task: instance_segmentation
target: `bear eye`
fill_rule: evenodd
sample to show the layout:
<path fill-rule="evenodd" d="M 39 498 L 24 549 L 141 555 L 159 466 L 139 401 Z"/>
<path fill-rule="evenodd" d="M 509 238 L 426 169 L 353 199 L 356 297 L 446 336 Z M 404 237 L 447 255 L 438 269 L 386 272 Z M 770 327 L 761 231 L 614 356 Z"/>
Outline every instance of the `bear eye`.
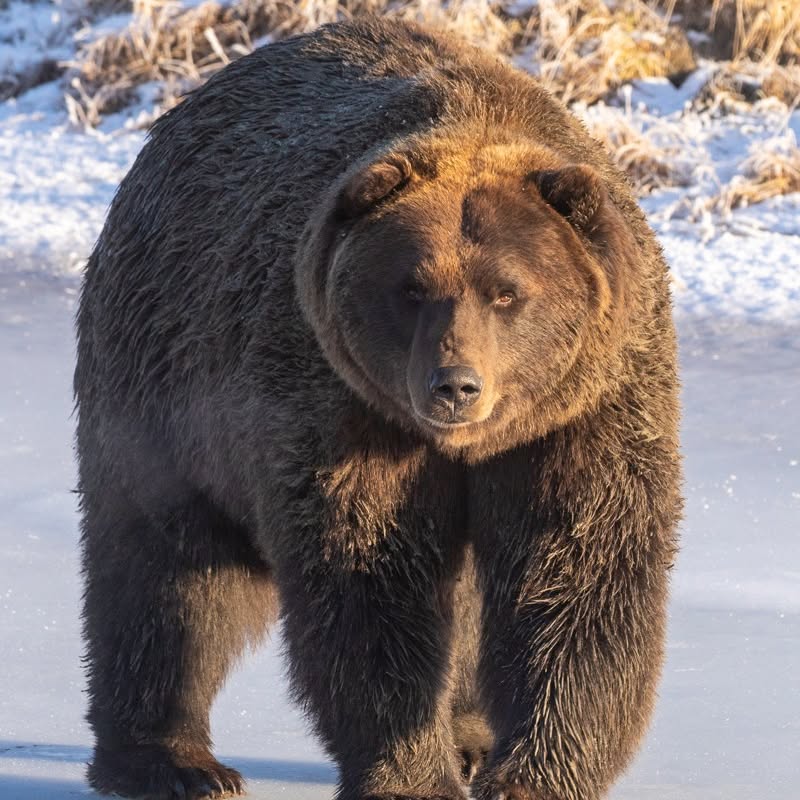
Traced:
<path fill-rule="evenodd" d="M 507 308 L 515 302 L 516 298 L 514 294 L 509 290 L 500 293 L 494 301 L 494 305 L 501 308 Z"/>
<path fill-rule="evenodd" d="M 409 282 L 403 286 L 402 291 L 405 298 L 411 302 L 418 303 L 424 299 L 424 290 L 420 285 L 414 282 Z"/>

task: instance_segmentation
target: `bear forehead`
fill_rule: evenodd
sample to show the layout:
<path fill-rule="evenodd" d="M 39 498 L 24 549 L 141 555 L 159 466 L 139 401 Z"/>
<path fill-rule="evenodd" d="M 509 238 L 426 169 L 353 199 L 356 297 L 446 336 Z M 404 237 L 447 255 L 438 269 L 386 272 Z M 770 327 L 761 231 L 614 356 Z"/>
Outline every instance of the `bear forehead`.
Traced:
<path fill-rule="evenodd" d="M 496 176 L 484 173 L 463 194 L 460 200 L 460 232 L 464 240 L 474 244 L 497 245 L 529 239 L 534 231 L 547 232 L 554 228 L 553 221 L 535 191 L 519 176 Z"/>
<path fill-rule="evenodd" d="M 392 215 L 399 227 L 394 241 L 401 251 L 396 253 L 413 273 L 415 279 L 437 294 L 450 294 L 461 291 L 468 282 L 489 282 L 498 277 L 515 275 L 518 280 L 534 277 L 522 266 L 534 263 L 549 263 L 562 260 L 568 253 L 570 243 L 561 235 L 559 224 L 533 189 L 525 184 L 521 176 L 484 173 L 456 182 L 452 180 L 435 181 L 407 203 L 398 203 Z"/>

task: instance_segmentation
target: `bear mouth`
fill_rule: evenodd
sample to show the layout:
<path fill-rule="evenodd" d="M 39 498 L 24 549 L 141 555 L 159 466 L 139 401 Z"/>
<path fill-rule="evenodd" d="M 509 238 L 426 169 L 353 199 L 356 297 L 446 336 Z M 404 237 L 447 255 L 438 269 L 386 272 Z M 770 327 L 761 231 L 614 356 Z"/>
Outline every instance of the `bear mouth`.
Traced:
<path fill-rule="evenodd" d="M 428 425 L 439 430 L 448 430 L 461 429 L 479 424 L 477 421 L 461 420 L 455 419 L 451 421 L 446 421 L 432 418 L 422 414 L 416 414 L 418 419 Z"/>
<path fill-rule="evenodd" d="M 434 404 L 427 405 L 420 407 L 412 393 L 410 400 L 410 407 L 411 417 L 422 431 L 432 438 L 452 444 L 459 442 L 465 443 L 483 435 L 486 430 L 487 423 L 490 425 L 497 420 L 500 412 L 497 400 L 488 408 L 482 409 L 482 413 L 474 414 L 477 409 L 473 408 L 454 413 L 449 408 L 445 414 L 445 409 Z M 474 416 L 468 412 L 473 411 Z"/>
<path fill-rule="evenodd" d="M 443 409 L 419 408 L 412 396 L 411 409 L 414 418 L 420 428 L 437 437 L 462 436 L 469 431 L 469 435 L 474 435 L 474 432 L 484 429 L 487 423 L 498 418 L 498 405 L 495 401 L 488 414 L 484 413 L 471 419 L 468 414 L 450 413 L 446 415 L 435 413 Z"/>

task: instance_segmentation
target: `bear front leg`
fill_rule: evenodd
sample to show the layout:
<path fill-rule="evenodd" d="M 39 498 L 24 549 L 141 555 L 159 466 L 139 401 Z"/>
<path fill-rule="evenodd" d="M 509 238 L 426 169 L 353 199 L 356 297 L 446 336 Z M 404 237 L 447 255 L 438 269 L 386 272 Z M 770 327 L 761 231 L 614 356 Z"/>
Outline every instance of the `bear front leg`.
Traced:
<path fill-rule="evenodd" d="M 335 499 L 347 504 L 343 510 L 332 508 L 320 515 L 329 522 L 319 532 L 294 528 L 281 536 L 275 554 L 292 689 L 313 720 L 317 733 L 341 770 L 337 800 L 462 800 L 464 796 L 450 724 L 451 709 L 450 666 L 454 587 L 460 564 L 458 549 L 430 515 L 403 509 L 381 517 L 378 471 L 370 482 L 355 481 L 344 492 L 340 486 Z"/>
<path fill-rule="evenodd" d="M 243 794 L 245 781 L 236 770 L 219 763 L 212 754 L 209 721 L 210 706 L 228 671 L 247 643 L 257 641 L 277 614 L 277 598 L 269 570 L 250 545 L 245 533 L 197 494 L 148 513 L 130 503 L 127 493 L 108 483 L 100 490 L 85 477 L 83 483 L 83 564 L 85 580 L 84 627 L 86 641 L 90 707 L 88 717 L 97 741 L 88 773 L 89 785 L 101 794 L 163 800 L 217 798 Z"/>
<path fill-rule="evenodd" d="M 479 777 L 475 796 L 481 800 L 595 800 L 602 797 L 634 753 L 651 714 L 663 656 L 668 571 L 673 555 L 673 530 L 677 506 L 669 464 L 661 474 L 635 475 L 625 463 L 615 464 L 597 451 L 594 472 L 563 444 L 552 458 L 542 450 L 512 454 L 482 469 L 475 484 L 483 499 L 476 534 L 477 566 L 485 600 L 480 678 L 496 742 L 487 767 Z M 585 467 L 581 473 L 562 471 L 564 454 Z"/>

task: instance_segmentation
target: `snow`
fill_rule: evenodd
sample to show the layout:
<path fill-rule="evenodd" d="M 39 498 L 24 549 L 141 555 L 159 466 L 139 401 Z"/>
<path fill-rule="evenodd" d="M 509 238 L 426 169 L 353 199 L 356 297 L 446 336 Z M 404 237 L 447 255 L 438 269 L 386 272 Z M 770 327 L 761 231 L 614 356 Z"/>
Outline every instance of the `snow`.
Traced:
<path fill-rule="evenodd" d="M 64 6 L 63 2 L 47 3 L 32 3 L 27 0 L 13 0 L 0 8 L 0 79 L 22 73 L 28 68 L 39 62 L 46 56 L 54 60 L 67 59 L 72 56 L 73 51 L 70 45 L 69 33 L 78 16 L 78 6 Z"/>
<path fill-rule="evenodd" d="M 676 316 L 680 330 L 684 409 L 682 437 L 686 470 L 686 508 L 680 555 L 674 573 L 667 661 L 655 721 L 632 768 L 611 793 L 612 800 L 793 800 L 797 797 L 800 730 L 800 408 L 800 284 L 798 196 L 787 196 L 726 215 L 691 216 L 674 212 L 685 196 L 704 197 L 758 146 L 789 131 L 800 134 L 800 116 L 766 108 L 703 119 L 684 109 L 693 92 L 661 84 L 634 86 L 626 108 L 594 112 L 648 115 L 646 123 L 682 125 L 690 158 L 707 165 L 709 174 L 689 187 L 658 192 L 643 203 L 664 246 L 675 277 Z M 74 351 L 72 324 L 81 266 L 101 226 L 115 188 L 144 142 L 144 132 L 125 127 L 152 103 L 152 92 L 145 89 L 141 106 L 114 116 L 92 135 L 70 127 L 57 84 L 46 84 L 0 106 L 0 453 L 0 687 L 0 798 L 61 800 L 89 794 L 83 775 L 92 740 L 86 721 L 79 620 L 80 592 L 71 386 Z M 271 643 L 246 657 L 214 707 L 213 726 L 218 755 L 245 773 L 252 797 L 321 800 L 333 795 L 336 774 L 288 697 L 276 634 Z M 34 3 L 37 23 L 24 41 L 52 42 L 45 12 Z M 6 57 L 4 34 L 14 2 L 0 13 L 0 61 Z"/>
<path fill-rule="evenodd" d="M 646 131 L 654 131 L 653 142 L 674 141 L 676 129 L 687 141 L 680 151 L 694 177 L 690 186 L 664 189 L 641 202 L 663 243 L 674 275 L 676 308 L 678 315 L 789 321 L 800 321 L 800 274 L 795 253 L 800 226 L 800 195 L 789 195 L 726 214 L 699 211 L 757 148 L 791 145 L 800 130 L 800 111 L 789 115 L 768 104 L 755 110 L 708 119 L 696 113 L 676 111 L 674 95 L 681 97 L 681 109 L 687 101 L 686 84 L 692 83 L 691 77 L 680 90 L 668 82 L 656 81 L 645 91 L 643 81 L 632 91 L 625 111 L 600 105 L 582 111 L 586 118 L 625 113 Z M 0 226 L 0 271 L 77 276 L 98 233 L 115 189 L 144 142 L 145 133 L 135 126 L 154 112 L 157 86 L 148 83 L 139 89 L 140 103 L 108 118 L 91 134 L 71 128 L 58 84 L 51 82 L 0 105 L 0 205 L 11 224 Z"/>
<path fill-rule="evenodd" d="M 756 797 L 791 800 L 796 797 L 796 754 L 800 725 L 800 674 L 796 669 L 800 640 L 800 563 L 797 533 L 800 504 L 800 328 L 730 320 L 721 331 L 689 318 L 681 325 L 685 415 L 683 427 L 687 506 L 682 549 L 674 575 L 668 655 L 655 723 L 633 768 L 612 792 L 613 800 L 751 800 Z M 71 450 L 72 316 L 76 300 L 74 281 L 6 277 L 0 285 L 0 372 L 7 378 L 0 386 L 0 620 L 5 656 L 0 665 L 0 685 L 14 689 L 0 694 L 0 798 L 61 800 L 84 792 L 83 773 L 91 739 L 84 715 L 78 615 L 80 589 L 76 549 L 75 468 Z M 323 800 L 333 794 L 335 774 L 289 701 L 275 640 L 243 662 L 214 707 L 213 726 L 218 754 L 244 771 L 254 798 L 273 798 L 280 792 L 294 800 Z"/>
<path fill-rule="evenodd" d="M 90 135 L 70 129 L 61 94 L 55 84 L 45 84 L 28 92 L 18 100 L 7 101 L 0 109 L 0 200 L 5 222 L 0 228 L 0 271 L 77 276 L 100 230 L 115 189 L 144 141 L 144 133 L 120 130 L 118 134 L 94 133 Z"/>

